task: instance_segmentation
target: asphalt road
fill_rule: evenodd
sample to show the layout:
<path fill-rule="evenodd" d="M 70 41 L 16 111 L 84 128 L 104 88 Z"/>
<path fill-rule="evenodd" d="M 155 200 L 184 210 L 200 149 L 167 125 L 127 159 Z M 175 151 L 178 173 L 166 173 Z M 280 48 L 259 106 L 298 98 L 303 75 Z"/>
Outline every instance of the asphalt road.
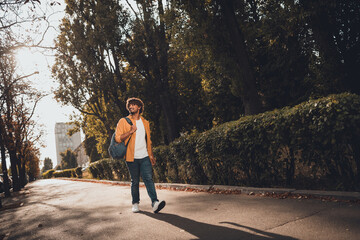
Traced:
<path fill-rule="evenodd" d="M 164 199 L 167 203 L 166 207 L 157 215 L 152 212 L 149 200 L 145 188 L 141 188 L 141 193 L 140 213 L 131 213 L 131 196 L 129 187 L 85 182 L 52 179 L 41 180 L 28 184 L 24 191 L 14 194 L 11 199 L 3 199 L 4 209 L 0 211 L 0 239 L 146 239 L 307 239 L 337 239 L 355 240 L 360 239 L 360 204 L 354 204 L 342 202 L 326 202 L 315 199 L 277 199 L 268 197 L 252 196 L 241 194 L 228 195 L 164 190 L 157 190 L 159 199 Z"/>

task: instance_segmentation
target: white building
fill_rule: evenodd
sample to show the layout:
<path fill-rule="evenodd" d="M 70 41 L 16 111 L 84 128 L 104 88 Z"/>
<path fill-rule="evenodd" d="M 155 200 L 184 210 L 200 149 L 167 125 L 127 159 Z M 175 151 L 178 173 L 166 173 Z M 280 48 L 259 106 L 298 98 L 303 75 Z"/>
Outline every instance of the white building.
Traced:
<path fill-rule="evenodd" d="M 57 161 L 57 165 L 61 165 L 61 158 L 60 154 L 70 148 L 73 152 L 81 143 L 81 137 L 80 132 L 77 132 L 71 136 L 67 135 L 69 129 L 73 128 L 75 126 L 67 123 L 56 123 L 55 126 L 55 139 L 56 143 Z"/>

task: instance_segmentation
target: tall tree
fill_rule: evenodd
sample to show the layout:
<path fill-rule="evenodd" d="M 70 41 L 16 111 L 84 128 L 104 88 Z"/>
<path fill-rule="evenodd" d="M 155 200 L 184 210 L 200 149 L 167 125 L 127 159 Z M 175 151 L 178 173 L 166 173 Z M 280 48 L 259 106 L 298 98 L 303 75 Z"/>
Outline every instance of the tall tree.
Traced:
<path fill-rule="evenodd" d="M 153 94 L 153 100 L 161 107 L 161 111 L 165 124 L 165 134 L 167 142 L 170 142 L 179 136 L 179 127 L 176 114 L 176 99 L 172 95 L 169 83 L 169 58 L 168 54 L 169 48 L 169 40 L 166 31 L 167 26 L 164 20 L 164 6 L 161 0 L 156 1 L 136 0 L 139 11 L 135 13 L 136 18 L 133 22 L 132 27 L 127 34 L 129 36 L 123 54 L 126 60 L 133 67 L 141 74 L 146 82 L 146 86 L 153 89 L 156 94 Z"/>
<path fill-rule="evenodd" d="M 203 33 L 207 43 L 213 47 L 214 55 L 223 59 L 223 63 L 224 69 L 228 71 L 230 75 L 233 75 L 231 79 L 232 81 L 233 93 L 241 97 L 244 110 L 246 115 L 256 114 L 262 111 L 262 106 L 261 101 L 256 84 L 256 80 L 250 59 L 243 31 L 238 21 L 238 13 L 244 13 L 243 1 L 217 1 L 215 0 L 206 2 L 190 1 L 183 0 L 181 7 L 188 13 L 196 28 Z M 233 64 L 226 64 L 230 61 L 224 59 L 231 59 Z"/>
<path fill-rule="evenodd" d="M 186 132 L 194 129 L 201 131 L 211 128 L 214 125 L 233 120 L 238 119 L 243 112 L 243 106 L 240 98 L 231 93 L 231 78 L 226 72 L 220 59 L 215 56 L 213 46 L 209 45 L 204 37 L 206 34 L 193 25 L 198 23 L 191 22 L 187 13 L 178 8 L 172 8 L 172 11 L 167 11 L 165 19 L 169 27 L 168 34 L 171 35 L 170 42 L 171 47 L 169 50 L 169 66 L 171 70 L 171 90 L 176 92 L 177 100 L 177 111 L 179 124 L 182 132 Z"/>
<path fill-rule="evenodd" d="M 117 123 L 109 115 L 114 115 L 114 112 L 121 116 L 126 115 L 125 103 L 126 97 L 126 83 L 121 73 L 122 67 L 119 56 L 119 45 L 122 40 L 120 23 L 126 28 L 127 22 L 126 14 L 117 1 L 67 1 L 66 16 L 63 20 L 60 28 L 61 32 L 57 39 L 56 44 L 57 51 L 56 58 L 56 62 L 53 68 L 53 75 L 59 82 L 59 86 L 55 93 L 56 98 L 65 104 L 70 104 L 84 114 L 94 116 L 102 122 L 108 136 L 111 136 L 113 127 Z"/>
<path fill-rule="evenodd" d="M 85 136 L 84 144 L 85 148 L 86 155 L 89 156 L 90 162 L 90 163 L 95 162 L 101 159 L 101 155 L 98 153 L 97 148 L 97 142 L 95 138 L 96 137 L 91 137 Z"/>
<path fill-rule="evenodd" d="M 10 190 L 10 184 L 8 174 L 8 172 L 6 160 L 6 152 L 4 138 L 5 136 L 4 131 L 5 133 L 4 124 L 1 117 L 0 118 L 0 141 L 1 165 L 2 169 L 1 170 L 3 174 L 3 181 L 4 187 L 5 197 L 9 197 L 11 195 Z"/>
<path fill-rule="evenodd" d="M 308 46 L 303 44 L 306 38 L 309 38 L 308 30 L 304 21 L 301 21 L 300 14 L 300 10 L 294 3 L 287 5 L 280 1 L 270 0 L 266 1 L 249 1 L 245 8 L 245 12 L 243 26 L 252 63 L 255 70 L 255 76 L 257 80 L 257 85 L 262 97 L 265 110 L 273 109 L 296 104 L 309 98 L 311 91 L 314 86 L 313 81 L 309 81 L 310 77 L 310 59 L 313 54 Z"/>
<path fill-rule="evenodd" d="M 68 148 L 65 152 L 61 153 L 60 154 L 62 158 L 61 163 L 61 169 L 67 169 L 74 168 L 78 166 L 77 162 L 76 155 L 74 152 L 69 149 Z"/>
<path fill-rule="evenodd" d="M 57 42 L 58 55 L 53 70 L 54 76 L 59 80 L 60 86 L 55 95 L 60 101 L 71 104 L 86 115 L 93 115 L 104 123 L 108 136 L 112 135 L 112 130 L 118 119 L 108 117 L 115 114 L 122 116 L 127 114 L 125 107 L 125 100 L 135 94 L 139 97 L 146 95 L 152 95 L 151 99 L 161 107 L 166 129 L 165 134 L 170 142 L 180 134 L 176 123 L 176 109 L 169 88 L 168 58 L 167 53 L 169 48 L 165 33 L 165 26 L 163 20 L 159 18 L 160 24 L 156 25 L 157 21 L 154 17 L 154 10 L 158 11 L 157 16 L 165 14 L 160 0 L 157 7 L 147 1 L 138 1 L 141 10 L 137 14 L 142 16 L 133 21 L 130 26 L 130 16 L 123 8 L 119 1 L 68 1 L 66 10 L 68 14 L 64 20 L 61 28 L 62 32 L 59 36 Z M 134 78 L 128 86 L 126 80 L 127 70 Z M 151 94 L 141 89 L 141 85 L 148 88 L 155 88 Z M 135 90 L 131 91 L 131 85 L 138 81 L 140 83 Z M 133 72 L 134 68 L 138 72 Z M 132 69 L 128 68 L 129 64 Z"/>
<path fill-rule="evenodd" d="M 1 131 L 3 142 L 10 158 L 11 170 L 13 181 L 14 191 L 19 191 L 25 183 L 25 162 L 21 162 L 23 157 L 22 150 L 26 149 L 26 144 L 30 139 L 32 134 L 30 124 L 34 124 L 31 119 L 33 114 L 34 109 L 38 100 L 39 94 L 33 89 L 29 85 L 24 79 L 32 75 L 24 76 L 18 76 L 15 72 L 15 62 L 13 56 L 4 54 L 5 55 L 0 55 L 0 80 L 1 84 L 0 93 L 0 119 Z M 29 103 L 33 100 L 35 100 L 34 108 L 30 108 L 24 104 L 24 100 Z M 40 136 L 36 137 L 37 141 L 40 137 Z"/>
<path fill-rule="evenodd" d="M 34 181 L 40 177 L 40 170 L 39 166 L 40 160 L 40 153 L 39 149 L 31 149 L 33 150 L 28 152 L 30 153 L 25 156 L 27 158 L 26 161 L 26 171 L 29 177 L 29 182 Z"/>
<path fill-rule="evenodd" d="M 53 169 L 53 163 L 51 159 L 47 157 L 46 157 L 43 162 L 43 165 L 42 172 L 46 172 L 48 170 Z"/>
<path fill-rule="evenodd" d="M 360 82 L 359 84 L 360 70 L 357 66 L 360 64 L 360 58 L 358 54 L 360 47 L 360 43 L 359 39 L 360 35 L 360 2 L 356 0 L 330 1 L 320 1 L 298 0 L 298 6 L 305 12 L 306 20 L 311 30 L 316 47 L 315 51 L 319 53 L 318 63 L 320 61 L 320 69 L 322 77 L 326 80 L 326 84 L 330 92 L 347 91 L 351 91 L 356 93 L 360 93 Z"/>
<path fill-rule="evenodd" d="M 43 1 L 37 0 L 22 0 L 16 1 L 10 0 L 0 1 L 0 9 L 1 13 L 0 20 L 1 24 L 0 29 L 0 119 L 1 150 L 2 160 L 5 164 L 5 153 L 9 155 L 10 159 L 14 190 L 17 191 L 25 184 L 26 180 L 25 158 L 28 144 L 24 143 L 32 143 L 24 128 L 31 118 L 28 107 L 27 109 L 19 96 L 30 94 L 28 83 L 21 81 L 34 74 L 29 74 L 26 76 L 17 76 L 15 73 L 15 63 L 13 57 L 14 51 L 22 47 L 26 47 L 49 48 L 41 45 L 49 28 L 50 24 L 48 20 L 47 11 L 42 7 L 58 4 L 56 1 L 46 2 L 42 4 Z M 43 32 L 38 30 L 40 25 L 44 26 L 45 23 L 45 31 Z M 3 170 L 5 178 L 7 180 L 7 171 Z M 34 37 L 35 33 L 40 38 Z M 20 118 L 16 117 L 23 116 Z"/>

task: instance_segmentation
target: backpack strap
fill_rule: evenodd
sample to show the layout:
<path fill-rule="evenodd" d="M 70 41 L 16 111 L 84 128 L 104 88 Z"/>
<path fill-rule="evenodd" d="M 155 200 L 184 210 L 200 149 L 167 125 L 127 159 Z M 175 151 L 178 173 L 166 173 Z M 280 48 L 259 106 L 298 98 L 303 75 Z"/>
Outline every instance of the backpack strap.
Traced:
<path fill-rule="evenodd" d="M 129 118 L 127 117 L 125 117 L 126 121 L 131 125 L 133 125 L 133 124 Z"/>
<path fill-rule="evenodd" d="M 129 124 L 130 125 L 132 126 L 133 124 L 129 118 L 127 117 L 125 117 L 125 119 Z M 129 140 L 127 141 L 126 146 L 127 147 L 129 143 L 132 136 L 132 135 L 131 133 Z"/>

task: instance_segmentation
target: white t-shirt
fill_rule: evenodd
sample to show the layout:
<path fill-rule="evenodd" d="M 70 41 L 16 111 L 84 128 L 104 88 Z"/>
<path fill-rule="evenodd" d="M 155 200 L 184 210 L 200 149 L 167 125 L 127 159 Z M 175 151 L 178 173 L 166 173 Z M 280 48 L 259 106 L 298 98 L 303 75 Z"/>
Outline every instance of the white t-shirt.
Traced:
<path fill-rule="evenodd" d="M 144 158 L 148 156 L 146 141 L 145 136 L 145 130 L 144 125 L 141 119 L 141 118 L 138 120 L 136 120 L 136 128 L 137 126 L 135 142 L 134 158 L 136 159 L 140 159 Z"/>

